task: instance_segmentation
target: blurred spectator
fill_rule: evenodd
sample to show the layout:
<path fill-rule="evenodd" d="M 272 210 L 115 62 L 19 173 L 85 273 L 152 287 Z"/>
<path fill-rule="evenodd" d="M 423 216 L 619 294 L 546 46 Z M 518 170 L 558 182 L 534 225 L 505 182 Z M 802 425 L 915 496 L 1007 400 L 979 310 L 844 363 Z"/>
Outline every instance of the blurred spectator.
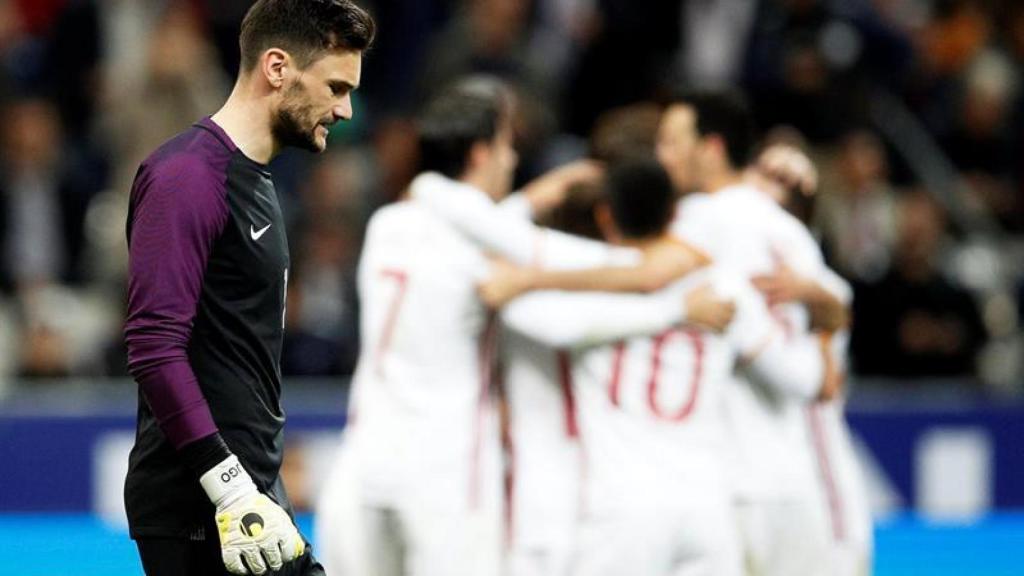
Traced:
<path fill-rule="evenodd" d="M 368 202 L 373 182 L 361 155 L 356 151 L 331 152 L 316 161 L 301 192 L 302 209 L 299 220 L 292 223 L 290 232 L 294 247 L 288 290 L 287 327 L 282 355 L 282 372 L 294 375 L 347 375 L 352 373 L 358 352 L 358 304 L 355 285 L 356 265 L 364 229 L 368 216 Z"/>
<path fill-rule="evenodd" d="M 40 305 L 45 286 L 34 286 L 32 291 L 24 293 L 22 312 L 22 335 L 18 345 L 17 376 L 21 378 L 53 378 L 66 377 L 71 374 L 71 357 L 67 350 L 68 343 L 64 332 L 53 323 L 54 318 Z"/>
<path fill-rule="evenodd" d="M 0 0 L 0 107 L 4 104 L 12 92 L 11 61 L 15 47 L 19 42 L 23 33 L 23 24 L 21 16 L 12 0 Z"/>
<path fill-rule="evenodd" d="M 373 135 L 372 144 L 379 181 L 378 195 L 370 200 L 370 208 L 395 201 L 403 194 L 406 187 L 418 171 L 419 151 L 414 122 L 408 118 L 393 117 L 380 122 Z"/>
<path fill-rule="evenodd" d="M 90 266 L 96 276 L 118 285 L 124 276 L 127 257 L 124 235 L 124 226 L 131 183 L 140 164 L 150 152 L 173 135 L 182 131 L 199 119 L 216 111 L 228 90 L 228 82 L 216 62 L 216 54 L 204 34 L 201 19 L 187 0 L 172 0 L 163 9 L 146 38 L 144 69 L 138 74 L 125 69 L 107 71 L 104 119 L 114 163 L 110 188 L 94 206 L 96 226 L 89 228 L 95 251 L 90 257 Z"/>
<path fill-rule="evenodd" d="M 855 284 L 854 318 L 851 345 L 856 371 L 860 375 L 908 377 L 970 377 L 974 375 L 976 354 L 986 342 L 986 333 L 977 307 L 970 293 L 952 283 L 943 276 L 939 262 L 946 233 L 946 219 L 941 209 L 926 192 L 915 191 L 902 198 L 898 208 L 898 236 L 889 273 L 878 282 Z"/>
<path fill-rule="evenodd" d="M 976 0 L 942 0 L 934 3 L 929 19 L 925 20 L 915 36 L 918 59 L 912 77 L 907 80 L 906 93 L 910 107 L 918 113 L 932 131 L 940 134 L 948 132 L 955 121 L 957 105 L 957 90 L 958 80 L 966 68 L 985 47 L 992 34 L 991 15 L 984 10 L 983 2 Z"/>
<path fill-rule="evenodd" d="M 986 205 L 1003 224 L 1020 231 L 1024 222 L 1020 216 L 1020 202 L 1012 183 L 1015 149 L 1019 135 L 1015 134 L 1012 119 L 1017 104 L 1020 78 L 1007 57 L 993 50 L 987 50 L 978 54 L 964 73 L 963 92 L 951 132 L 943 138 L 944 147 L 953 162 L 966 178 L 978 201 Z"/>
<path fill-rule="evenodd" d="M 473 74 L 488 74 L 498 76 L 511 83 L 526 88 L 532 93 L 543 96 L 547 95 L 548 80 L 543 73 L 544 69 L 536 54 L 531 51 L 532 30 L 530 26 L 531 0 L 465 0 L 461 8 L 431 40 L 421 69 L 418 94 L 427 99 L 439 88 L 450 84 L 461 77 Z"/>
<path fill-rule="evenodd" d="M 986 13 L 983 0 L 938 0 L 933 3 L 932 18 L 926 24 L 919 36 L 920 48 L 926 70 L 931 73 L 940 76 L 952 76 L 961 72 L 987 43 L 992 31 L 991 15 Z"/>
<path fill-rule="evenodd" d="M 302 258 L 290 272 L 285 335 L 281 361 L 283 374 L 289 375 L 313 376 L 320 375 L 352 375 L 358 351 L 358 302 L 356 298 L 354 256 L 347 253 L 347 246 L 352 240 L 352 230 L 343 222 L 336 221 L 331 217 L 319 218 L 306 230 L 299 254 Z"/>
<path fill-rule="evenodd" d="M 507 82 L 516 93 L 516 145 L 520 158 L 518 173 L 520 180 L 530 179 L 546 168 L 542 155 L 548 138 L 556 129 L 556 113 L 551 104 L 557 95 L 557 83 L 561 76 L 560 71 L 550 69 L 547 57 L 541 50 L 540 36 L 532 19 L 534 0 L 464 0 L 460 9 L 430 41 L 426 57 L 422 62 L 417 91 L 422 101 L 427 101 L 436 90 L 466 76 L 478 74 L 496 76 Z"/>
<path fill-rule="evenodd" d="M 216 53 L 206 36 L 199 15 L 187 0 L 172 0 L 165 7 L 146 38 L 144 69 L 126 84 L 123 76 L 111 75 L 106 78 L 107 122 L 111 130 L 115 156 L 119 160 L 115 172 L 115 187 L 126 192 L 139 164 L 146 154 L 166 139 L 183 130 L 202 117 L 213 113 L 228 92 L 229 84 L 227 78 L 216 65 Z"/>
<path fill-rule="evenodd" d="M 51 378 L 77 374 L 98 374 L 98 356 L 102 351 L 111 323 L 107 308 L 114 302 L 105 295 L 97 300 L 79 287 L 86 275 L 82 254 L 86 213 L 90 201 L 99 186 L 74 168 L 74 155 L 66 154 L 58 113 L 52 103 L 39 99 L 22 99 L 11 103 L 2 113 L 0 147 L 0 250 L 3 254 L 0 282 L 14 292 L 12 322 L 18 331 L 13 347 L 12 372 L 23 378 Z"/>
<path fill-rule="evenodd" d="M 43 2 L 52 6 L 63 6 L 62 10 L 55 12 L 56 16 L 49 30 L 45 66 L 47 84 L 60 112 L 69 140 L 79 147 L 87 147 L 102 86 L 101 77 L 101 49 L 102 43 L 99 10 L 96 0 L 69 0 Z"/>
<path fill-rule="evenodd" d="M 0 157 L 0 249 L 4 255 L 0 269 L 0 285 L 19 288 L 53 282 L 78 282 L 84 273 L 80 256 L 83 243 L 84 221 L 88 203 L 96 191 L 95 182 L 82 181 L 68 163 L 62 151 L 62 130 L 55 106 L 44 100 L 32 98 L 12 102 L 3 112 L 0 127 L 0 143 L 3 153 Z"/>
<path fill-rule="evenodd" d="M 737 84 L 741 79 L 749 35 L 759 4 L 758 0 L 692 0 L 684 3 L 683 11 L 682 46 L 677 55 L 676 69 L 678 74 L 688 85 L 712 89 L 728 88 Z"/>
<path fill-rule="evenodd" d="M 565 98 L 565 128 L 572 133 L 583 136 L 590 133 L 596 119 L 606 110 L 654 97 L 672 77 L 670 73 L 679 42 L 682 3 L 657 0 L 596 0 L 597 12 L 591 19 L 586 39 L 568 86 Z"/>
<path fill-rule="evenodd" d="M 240 55 L 238 41 L 242 19 L 254 0 L 200 0 L 194 4 L 201 5 L 206 16 L 209 30 L 209 40 L 216 49 L 221 65 L 221 72 L 228 77 L 234 78 L 238 71 L 240 63 Z"/>
<path fill-rule="evenodd" d="M 871 283 L 881 278 L 889 268 L 892 246 L 895 240 L 895 199 L 889 182 L 885 147 L 876 135 L 865 130 L 848 133 L 842 140 L 839 151 L 824 175 L 824 182 L 818 200 L 816 223 L 821 232 L 826 253 L 834 268 L 849 279 Z"/>
<path fill-rule="evenodd" d="M 374 119 L 380 119 L 415 114 L 418 103 L 417 84 L 423 64 L 428 54 L 428 44 L 441 23 L 446 22 L 455 3 L 448 0 L 376 0 L 360 4 L 372 13 L 378 24 L 378 30 L 385 31 L 376 38 L 372 52 L 364 67 L 360 91 L 366 102 L 366 109 Z"/>
<path fill-rule="evenodd" d="M 1019 63 L 1024 64 L 1024 4 L 1017 2 L 1007 2 L 1005 5 L 1005 12 L 1000 20 L 1003 26 L 1004 41 L 1011 57 Z"/>
<path fill-rule="evenodd" d="M 899 78 L 911 56 L 910 45 L 900 32 L 881 19 L 868 2 L 830 2 L 826 0 L 785 0 L 776 2 L 762 2 L 750 37 L 744 79 L 761 126 L 791 124 L 813 142 L 829 142 L 839 137 L 852 126 L 861 125 L 866 120 L 871 81 L 883 85 Z"/>

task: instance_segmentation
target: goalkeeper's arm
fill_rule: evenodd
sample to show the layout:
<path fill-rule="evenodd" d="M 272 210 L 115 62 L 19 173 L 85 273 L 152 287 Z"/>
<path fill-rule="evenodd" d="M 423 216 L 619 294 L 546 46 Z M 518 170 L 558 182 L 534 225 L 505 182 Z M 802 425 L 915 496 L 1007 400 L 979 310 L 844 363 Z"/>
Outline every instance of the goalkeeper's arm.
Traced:
<path fill-rule="evenodd" d="M 176 177 L 144 187 L 137 196 L 133 194 L 134 214 L 129 224 L 128 314 L 124 330 L 129 369 L 163 434 L 194 472 L 215 507 L 223 556 L 227 569 L 237 574 L 262 574 L 301 554 L 305 546 L 289 517 L 278 505 L 259 492 L 248 473 L 223 442 L 189 360 L 188 349 L 208 260 L 214 241 L 223 231 L 230 215 L 223 191 L 204 179 L 187 180 L 190 191 L 185 202 L 181 197 L 182 180 Z"/>
<path fill-rule="evenodd" d="M 306 546 L 290 517 L 282 508 L 259 490 L 237 457 L 232 454 L 217 432 L 185 446 L 180 453 L 190 468 L 197 472 L 200 483 L 214 506 L 223 561 L 228 571 L 237 574 L 263 574 L 268 568 L 276 572 L 286 563 L 302 555 Z"/>

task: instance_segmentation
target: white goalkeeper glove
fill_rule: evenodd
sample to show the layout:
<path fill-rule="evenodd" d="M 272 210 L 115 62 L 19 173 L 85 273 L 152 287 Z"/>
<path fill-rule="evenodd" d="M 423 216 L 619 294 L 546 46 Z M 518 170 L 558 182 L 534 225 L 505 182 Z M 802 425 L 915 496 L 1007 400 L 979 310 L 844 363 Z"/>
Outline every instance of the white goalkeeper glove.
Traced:
<path fill-rule="evenodd" d="M 287 513 L 267 496 L 259 492 L 256 486 L 237 458 L 233 454 L 199 477 L 201 485 L 216 508 L 216 519 L 224 564 L 229 572 L 242 575 L 249 574 L 260 575 L 266 572 L 268 567 L 272 570 L 279 570 L 283 564 L 303 555 L 305 543 Z"/>

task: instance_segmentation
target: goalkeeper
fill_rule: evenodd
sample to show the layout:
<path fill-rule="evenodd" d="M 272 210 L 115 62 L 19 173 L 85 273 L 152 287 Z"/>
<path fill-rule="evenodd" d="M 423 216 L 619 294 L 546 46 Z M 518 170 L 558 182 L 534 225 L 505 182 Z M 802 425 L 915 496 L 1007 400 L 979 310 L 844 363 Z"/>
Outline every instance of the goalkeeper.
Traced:
<path fill-rule="evenodd" d="M 128 315 L 125 330 L 129 369 L 140 388 L 137 431 L 125 486 L 125 500 L 131 535 L 136 541 L 143 567 L 148 576 L 245 574 L 322 575 L 323 571 L 294 524 L 279 473 L 282 458 L 284 414 L 281 408 L 280 358 L 290 257 L 282 212 L 266 164 L 286 145 L 318 152 L 325 149 L 329 125 L 352 116 L 351 93 L 360 82 L 362 52 L 372 43 L 375 24 L 367 13 L 347 0 L 258 0 L 248 13 L 241 26 L 241 69 L 235 88 L 222 109 L 161 146 L 140 167 L 131 190 L 127 229 L 129 252 Z"/>

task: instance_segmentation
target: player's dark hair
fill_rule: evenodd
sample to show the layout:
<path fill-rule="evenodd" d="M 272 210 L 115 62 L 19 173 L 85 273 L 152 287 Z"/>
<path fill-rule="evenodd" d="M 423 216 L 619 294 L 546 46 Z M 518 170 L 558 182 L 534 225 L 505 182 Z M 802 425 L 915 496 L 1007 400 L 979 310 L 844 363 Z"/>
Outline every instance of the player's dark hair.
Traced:
<path fill-rule="evenodd" d="M 752 113 L 744 97 L 736 92 L 699 90 L 677 92 L 668 103 L 692 106 L 696 115 L 697 130 L 700 136 L 717 135 L 724 140 L 728 157 L 733 169 L 742 169 L 750 162 L 755 145 L 755 129 Z"/>
<path fill-rule="evenodd" d="M 658 105 L 653 102 L 641 102 L 609 110 L 599 116 L 590 135 L 590 154 L 594 159 L 607 163 L 613 163 L 630 156 L 654 153 L 659 123 L 662 113 Z"/>
<path fill-rule="evenodd" d="M 571 186 L 565 199 L 561 203 L 546 214 L 540 216 L 538 223 L 543 226 L 571 234 L 597 240 L 603 240 L 603 236 L 595 218 L 595 207 L 604 199 L 603 183 L 580 182 Z"/>
<path fill-rule="evenodd" d="M 670 179 L 660 164 L 653 158 L 643 156 L 622 161 L 609 169 L 605 186 L 605 197 L 616 225 L 624 236 L 631 239 L 645 239 L 662 234 L 669 224 L 673 216 L 675 193 Z"/>
<path fill-rule="evenodd" d="M 427 104 L 417 122 L 421 171 L 435 171 L 454 179 L 460 178 L 467 166 L 469 153 L 473 145 L 478 142 L 491 142 L 498 131 L 502 121 L 510 113 L 511 99 L 509 91 L 500 81 L 482 77 L 474 77 L 459 82 L 444 90 Z"/>
<path fill-rule="evenodd" d="M 372 45 L 376 32 L 376 25 L 369 13 L 349 0 L 258 0 L 248 11 L 242 22 L 240 37 L 241 67 L 244 71 L 253 70 L 263 52 L 272 47 L 277 47 L 287 51 L 295 60 L 300 68 L 304 68 L 316 60 L 325 52 L 341 49 L 346 50 L 365 51 Z"/>

